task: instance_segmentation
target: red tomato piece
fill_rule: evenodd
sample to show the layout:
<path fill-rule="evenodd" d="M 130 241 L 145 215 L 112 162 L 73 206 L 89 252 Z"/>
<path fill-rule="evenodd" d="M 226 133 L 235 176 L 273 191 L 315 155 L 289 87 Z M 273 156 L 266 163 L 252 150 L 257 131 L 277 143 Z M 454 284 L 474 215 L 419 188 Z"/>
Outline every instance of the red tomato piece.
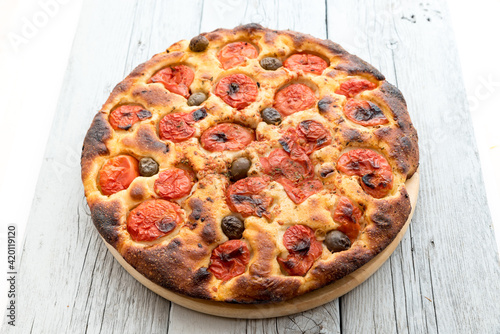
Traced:
<path fill-rule="evenodd" d="M 379 107 L 373 103 L 368 101 L 360 100 L 348 99 L 344 107 L 344 113 L 348 119 L 358 124 L 365 126 L 372 126 L 386 124 L 388 123 L 388 120 Z"/>
<path fill-rule="evenodd" d="M 193 181 L 192 177 L 189 173 L 182 169 L 178 168 L 173 168 L 168 170 L 161 172 L 158 177 L 154 184 L 154 189 L 157 194 L 162 198 L 167 199 L 176 199 L 181 198 L 189 194 L 193 185 Z"/>
<path fill-rule="evenodd" d="M 266 188 L 269 183 L 269 177 L 247 177 L 236 182 L 228 187 L 226 197 L 227 195 L 228 204 L 232 211 L 242 214 L 242 216 L 246 217 L 254 215 L 260 217 L 269 215 L 268 208 L 272 201 L 272 199 L 259 193 Z"/>
<path fill-rule="evenodd" d="M 290 144 L 282 143 L 289 150 L 292 144 L 297 147 L 291 149 L 300 152 L 294 155 L 288 153 L 283 149 L 276 149 L 270 153 L 268 157 L 261 157 L 260 160 L 264 173 L 271 176 L 273 180 L 279 182 L 284 188 L 288 196 L 294 203 L 299 204 L 315 193 L 321 190 L 323 186 L 319 180 L 313 178 L 314 176 L 312 164 L 308 156 L 304 153 L 303 149 L 294 142 Z"/>
<path fill-rule="evenodd" d="M 243 109 L 255 101 L 258 94 L 258 88 L 256 83 L 249 77 L 243 74 L 234 74 L 225 77 L 220 80 L 217 85 L 214 93 L 230 106 L 239 110 Z"/>
<path fill-rule="evenodd" d="M 212 272 L 216 278 L 225 281 L 244 273 L 249 262 L 250 258 L 250 253 L 247 244 L 241 240 L 229 240 L 214 249 L 210 258 L 211 262 L 209 266 L 208 270 Z"/>
<path fill-rule="evenodd" d="M 122 190 L 127 189 L 134 179 L 139 176 L 139 168 L 137 159 L 126 155 L 117 156 L 108 160 L 101 169 L 99 175 L 99 183 L 102 193 L 107 196 L 111 195 Z"/>
<path fill-rule="evenodd" d="M 341 223 L 341 226 L 337 229 L 347 235 L 353 243 L 357 238 L 360 230 L 360 226 L 359 222 L 361 218 L 362 214 L 360 210 L 346 197 L 340 197 L 338 201 L 336 209 L 334 211 L 333 218 L 335 222 Z"/>
<path fill-rule="evenodd" d="M 282 177 L 277 179 L 277 180 L 284 188 L 288 196 L 295 204 L 299 204 L 305 201 L 307 198 L 323 189 L 323 185 L 322 182 L 316 179 L 309 179 L 302 181 L 298 183 L 295 183 L 286 178 Z"/>
<path fill-rule="evenodd" d="M 343 82 L 340 86 L 335 92 L 337 94 L 343 95 L 349 98 L 351 98 L 363 91 L 367 90 L 371 90 L 377 87 L 377 85 L 365 79 L 360 79 L 354 78 Z"/>
<path fill-rule="evenodd" d="M 202 147 L 207 150 L 212 152 L 223 151 L 233 151 L 242 150 L 252 142 L 255 138 L 253 131 L 249 129 L 233 123 L 220 123 L 206 130 L 202 135 L 200 139 Z"/>
<path fill-rule="evenodd" d="M 327 62 L 323 59 L 315 55 L 309 54 L 295 54 L 285 59 L 284 66 L 292 71 L 298 72 L 299 71 L 320 75 L 328 66 Z"/>
<path fill-rule="evenodd" d="M 302 84 L 292 84 L 278 91 L 275 96 L 274 108 L 278 110 L 282 115 L 287 116 L 299 111 L 305 110 L 311 108 L 314 104 L 316 100 L 315 94 L 313 90 L 307 86 Z"/>
<path fill-rule="evenodd" d="M 160 139 L 165 140 L 169 140 L 176 143 L 184 141 L 192 137 L 196 131 L 192 124 L 194 124 L 194 120 L 191 113 L 175 113 L 173 114 L 169 114 L 162 118 L 159 125 L 159 131 Z"/>
<path fill-rule="evenodd" d="M 194 71 L 187 66 L 183 65 L 176 65 L 178 66 L 167 67 L 155 73 L 150 79 L 147 83 L 162 83 L 166 89 L 173 93 L 180 95 L 186 98 L 188 98 L 190 94 L 189 91 L 189 87 L 192 83 L 194 79 Z"/>
<path fill-rule="evenodd" d="M 304 276 L 312 266 L 315 260 L 321 256 L 322 252 L 322 244 L 315 237 L 314 232 L 311 228 L 301 225 L 295 225 L 286 230 L 283 237 L 283 243 L 285 247 L 289 252 L 289 254 L 286 259 L 278 258 L 278 261 L 289 275 L 298 276 Z"/>
<path fill-rule="evenodd" d="M 391 167 L 385 158 L 379 154 L 367 149 L 356 149 L 344 153 L 339 159 L 337 163 L 337 169 L 343 173 L 349 175 L 356 175 L 361 177 L 360 183 L 365 192 L 376 198 L 381 198 L 387 195 L 391 190 L 393 183 L 393 176 Z"/>
<path fill-rule="evenodd" d="M 109 117 L 109 121 L 112 127 L 116 130 L 120 129 L 123 130 L 127 130 L 131 128 L 134 124 L 138 122 L 152 117 L 152 113 L 140 106 L 134 105 L 123 105 L 111 111 Z"/>
<path fill-rule="evenodd" d="M 293 159 L 284 149 L 274 149 L 268 157 L 261 157 L 260 160 L 262 166 L 265 173 L 275 178 L 278 178 L 282 176 L 294 182 L 298 182 L 302 181 L 306 178 L 312 176 L 312 163 L 306 155 L 304 160 Z"/>
<path fill-rule="evenodd" d="M 169 234 L 181 223 L 181 209 L 177 204 L 159 199 L 152 199 L 142 203 L 131 211 L 127 219 L 127 229 L 133 240 L 138 241 L 152 241 Z"/>
<path fill-rule="evenodd" d="M 227 45 L 223 47 L 218 55 L 218 58 L 222 65 L 225 70 L 232 68 L 243 63 L 248 59 L 255 59 L 258 55 L 257 49 L 251 44 L 246 42 L 234 42 Z"/>
<path fill-rule="evenodd" d="M 330 144 L 332 139 L 330 132 L 319 122 L 312 120 L 307 120 L 299 123 L 297 127 L 297 131 L 298 135 L 303 141 L 302 146 L 308 155 L 317 149 L 321 148 Z"/>

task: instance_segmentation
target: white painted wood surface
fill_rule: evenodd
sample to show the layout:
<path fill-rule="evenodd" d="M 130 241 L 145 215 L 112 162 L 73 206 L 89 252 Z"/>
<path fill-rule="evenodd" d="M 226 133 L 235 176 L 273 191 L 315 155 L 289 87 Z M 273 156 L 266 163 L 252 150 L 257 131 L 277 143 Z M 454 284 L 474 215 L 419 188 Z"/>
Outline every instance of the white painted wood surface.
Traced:
<path fill-rule="evenodd" d="M 243 333 L 496 333 L 500 332 L 500 272 L 474 139 L 454 41 L 443 1 L 431 1 L 427 4 L 393 1 L 241 1 L 237 0 L 187 1 L 109 1 L 85 0 L 81 18 L 38 184 L 34 203 L 30 216 L 18 280 L 18 316 L 16 329 L 6 325 L 2 330 L 14 333 Z M 421 190 L 418 207 L 410 229 L 389 261 L 370 279 L 347 295 L 323 306 L 294 316 L 263 320 L 233 320 L 204 315 L 170 303 L 146 289 L 125 272 L 107 251 L 90 221 L 80 181 L 79 156 L 83 138 L 92 118 L 114 86 L 137 65 L 178 40 L 220 27 L 229 27 L 255 21 L 271 28 L 298 30 L 319 37 L 328 37 L 377 67 L 404 92 L 412 118 L 419 132 L 421 153 Z"/>

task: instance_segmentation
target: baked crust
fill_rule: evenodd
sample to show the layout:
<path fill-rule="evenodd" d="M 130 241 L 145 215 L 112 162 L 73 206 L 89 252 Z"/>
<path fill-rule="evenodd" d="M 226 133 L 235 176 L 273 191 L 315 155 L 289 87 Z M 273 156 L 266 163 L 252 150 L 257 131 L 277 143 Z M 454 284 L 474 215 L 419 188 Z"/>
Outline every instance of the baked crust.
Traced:
<path fill-rule="evenodd" d="M 276 302 L 289 299 L 334 282 L 361 267 L 380 252 L 394 239 L 409 217 L 412 207 L 404 184 L 417 170 L 419 158 L 417 133 L 411 122 L 403 96 L 397 88 L 388 83 L 379 71 L 334 43 L 296 32 L 269 30 L 253 23 L 230 30 L 222 29 L 203 34 L 211 43 L 205 52 L 196 53 L 189 50 L 189 41 L 183 40 L 139 66 L 114 88 L 109 98 L 95 117 L 85 138 L 82 155 L 82 178 L 93 221 L 101 236 L 120 253 L 127 262 L 148 279 L 163 287 L 191 297 L 238 303 Z M 227 171 L 232 159 L 244 155 L 252 158 L 251 177 L 264 174 L 258 158 L 279 147 L 280 131 L 308 119 L 316 120 L 331 131 L 333 142 L 310 155 L 317 175 L 327 172 L 321 179 L 325 188 L 298 205 L 290 200 L 279 183 L 273 182 L 264 192 L 274 200 L 270 218 L 251 216 L 245 219 L 244 240 L 248 243 L 252 256 L 244 274 L 224 282 L 216 278 L 208 269 L 212 250 L 227 239 L 221 229 L 221 219 L 232 212 L 226 202 L 225 191 L 229 184 Z M 121 154 L 153 158 L 159 163 L 161 171 L 181 164 L 193 170 L 198 180 L 191 195 L 176 201 L 182 208 L 184 222 L 170 234 L 151 242 L 135 242 L 127 231 L 127 214 L 146 199 L 157 198 L 153 185 L 156 177 L 137 177 L 128 188 L 110 196 L 102 195 L 98 183 L 99 170 L 108 159 Z M 340 195 L 348 196 L 363 213 L 361 233 L 349 250 L 331 254 L 324 245 L 323 252 L 305 276 L 288 276 L 282 272 L 276 257 L 287 253 L 282 241 L 283 232 L 290 226 L 301 223 L 315 230 L 319 240 L 329 231 L 340 225 L 332 219 L 332 212 Z M 171 93 L 159 84 L 148 84 L 147 79 L 165 66 L 183 64 L 195 70 L 195 78 L 190 87 L 191 91 L 211 92 L 203 105 L 209 116 L 194 125 L 196 132 L 193 138 L 180 143 L 159 140 L 157 125 L 161 118 L 175 110 L 189 112 L 200 108 L 187 106 L 186 99 L 179 95 Z M 394 182 L 392 190 L 386 197 L 376 199 L 364 192 L 359 183 L 337 171 L 334 165 L 342 153 L 353 148 L 369 148 L 383 155 L 392 167 Z M 340 82 L 351 77 L 367 79 L 377 84 L 377 89 L 361 92 L 361 98 L 377 104 L 389 118 L 389 124 L 365 128 L 348 120 L 342 112 L 346 97 L 334 93 Z M 319 111 L 317 103 L 313 108 L 290 115 L 278 126 L 269 125 L 261 121 L 260 110 L 272 105 L 275 91 L 286 84 L 295 82 L 304 83 L 314 89 L 316 96 L 326 102 Z M 211 153 L 200 148 L 199 139 L 203 131 L 220 122 L 233 122 L 255 129 L 257 140 L 241 151 Z M 221 77 L 232 73 L 244 73 L 260 84 L 257 100 L 247 107 L 236 112 L 213 93 L 215 85 Z M 282 59 L 299 52 L 309 52 L 328 60 L 329 65 L 322 75 L 300 74 L 281 68 L 275 71 L 264 71 L 258 61 L 268 55 Z M 248 41 L 259 49 L 259 57 L 233 69 L 222 70 L 216 55 L 225 44 L 235 41 Z M 117 106 L 128 103 L 141 105 L 152 113 L 152 118 L 137 123 L 127 130 L 113 130 L 108 121 L 109 113 Z"/>

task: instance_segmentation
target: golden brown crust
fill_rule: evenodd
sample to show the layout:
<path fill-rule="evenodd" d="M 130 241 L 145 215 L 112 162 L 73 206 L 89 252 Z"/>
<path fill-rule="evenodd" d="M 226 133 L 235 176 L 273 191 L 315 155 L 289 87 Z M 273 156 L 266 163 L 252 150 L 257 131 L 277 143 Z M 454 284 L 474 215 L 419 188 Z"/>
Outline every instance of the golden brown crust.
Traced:
<path fill-rule="evenodd" d="M 333 42 L 294 32 L 269 30 L 254 23 L 230 30 L 222 28 L 203 35 L 211 42 L 205 52 L 194 53 L 189 50 L 187 41 L 180 41 L 135 69 L 131 74 L 115 87 L 101 110 L 95 117 L 85 138 L 82 154 L 82 179 L 95 226 L 103 238 L 121 253 L 124 259 L 149 280 L 168 289 L 191 297 L 238 303 L 276 302 L 292 298 L 331 283 L 358 269 L 379 253 L 393 240 L 408 218 L 411 206 L 404 184 L 418 169 L 418 138 L 409 116 L 404 98 L 398 89 L 387 82 L 379 71 Z M 263 192 L 273 199 L 269 218 L 252 216 L 246 218 L 243 238 L 249 247 L 252 256 L 244 274 L 224 282 L 218 279 L 208 270 L 212 249 L 228 240 L 221 228 L 221 219 L 232 212 L 226 201 L 226 190 L 230 182 L 227 176 L 228 167 L 234 158 L 245 155 L 253 161 L 249 176 L 261 176 L 263 172 L 259 158 L 280 147 L 278 140 L 286 129 L 308 119 L 316 120 L 329 130 L 333 139 L 333 143 L 310 154 L 316 173 L 325 188 L 297 206 L 290 200 L 279 183 L 273 181 Z M 157 176 L 136 178 L 128 188 L 110 196 L 103 196 L 98 185 L 99 171 L 108 158 L 127 153 L 137 158 L 152 157 L 160 164 L 160 171 L 175 167 L 191 170 L 197 176 L 196 184 L 189 196 L 175 201 L 181 206 L 183 223 L 170 234 L 151 242 L 135 242 L 128 233 L 126 220 L 129 212 L 141 203 L 157 196 L 153 186 Z M 304 224 L 315 230 L 319 240 L 323 240 L 325 233 L 340 226 L 331 216 L 340 195 L 349 197 L 363 212 L 361 233 L 350 249 L 339 253 L 330 253 L 324 245 L 323 252 L 305 276 L 288 276 L 281 269 L 276 257 L 285 257 L 287 253 L 282 241 L 284 231 L 291 225 Z M 158 123 L 165 115 L 175 112 L 190 112 L 200 108 L 187 106 L 186 99 L 165 89 L 161 84 L 148 84 L 147 80 L 161 68 L 182 63 L 195 71 L 195 78 L 190 87 L 191 92 L 205 91 L 210 96 L 202 105 L 208 116 L 194 125 L 196 131 L 194 137 L 181 143 L 159 140 Z M 341 153 L 354 148 L 369 148 L 383 155 L 392 167 L 394 178 L 393 190 L 386 196 L 377 200 L 365 193 L 356 179 L 342 174 L 335 167 Z M 348 78 L 364 78 L 376 84 L 376 89 L 361 92 L 360 97 L 379 106 L 390 122 L 386 125 L 366 127 L 351 122 L 342 111 L 347 98 L 333 92 Z M 299 82 L 311 86 L 319 102 L 314 107 L 286 117 L 279 127 L 262 122 L 259 110 L 272 106 L 275 92 L 287 84 Z M 220 122 L 233 122 L 255 129 L 257 139 L 242 151 L 213 153 L 201 149 L 198 139 L 206 129 Z M 224 75 L 242 73 L 259 83 L 259 92 L 255 102 L 238 112 L 232 109 L 213 93 L 215 85 Z M 293 72 L 282 67 L 275 71 L 266 71 L 260 67 L 259 60 L 268 56 L 284 59 L 297 52 L 313 53 L 328 61 L 328 66 L 321 76 Z M 218 64 L 217 54 L 224 45 L 234 41 L 248 41 L 258 48 L 259 56 L 235 68 L 224 71 Z M 151 112 L 152 117 L 135 124 L 128 130 L 113 130 L 108 121 L 109 112 L 123 104 L 140 105 Z"/>

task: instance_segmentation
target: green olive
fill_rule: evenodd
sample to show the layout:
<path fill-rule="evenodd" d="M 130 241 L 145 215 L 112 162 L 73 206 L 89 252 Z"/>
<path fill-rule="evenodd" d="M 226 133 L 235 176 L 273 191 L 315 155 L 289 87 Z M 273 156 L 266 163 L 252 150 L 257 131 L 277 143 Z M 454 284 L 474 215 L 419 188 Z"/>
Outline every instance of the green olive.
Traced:
<path fill-rule="evenodd" d="M 209 42 L 207 38 L 201 35 L 199 35 L 191 39 L 189 46 L 190 49 L 195 52 L 200 52 L 205 51 L 209 44 Z"/>
<path fill-rule="evenodd" d="M 207 98 L 206 94 L 205 94 L 201 92 L 195 92 L 197 93 L 193 93 L 188 99 L 187 102 L 188 106 L 198 106 L 202 104 Z"/>
<path fill-rule="evenodd" d="M 231 180 L 236 181 L 237 181 L 246 177 L 251 166 L 251 162 L 248 158 L 244 157 L 240 157 L 233 161 L 230 168 Z"/>
<path fill-rule="evenodd" d="M 324 243 L 327 248 L 333 253 L 343 251 L 349 249 L 351 246 L 351 242 L 349 238 L 345 234 L 340 231 L 336 230 L 331 230 L 333 231 L 328 232 L 325 238 Z"/>
<path fill-rule="evenodd" d="M 282 66 L 282 62 L 278 58 L 270 57 L 265 57 L 267 58 L 263 58 L 260 62 L 261 67 L 267 70 L 275 71 L 276 70 Z"/>
<path fill-rule="evenodd" d="M 243 221 L 237 217 L 232 215 L 231 215 L 224 217 L 221 222 L 221 226 L 224 233 L 229 239 L 241 239 L 244 229 L 245 229 Z"/>
<path fill-rule="evenodd" d="M 282 119 L 282 117 L 280 113 L 274 108 L 269 107 L 262 110 L 261 114 L 262 120 L 268 124 L 272 124 L 277 125 L 281 123 Z"/>
<path fill-rule="evenodd" d="M 149 177 L 154 175 L 158 173 L 159 169 L 159 165 L 158 164 L 154 159 L 147 157 L 145 158 L 140 159 L 139 164 L 139 171 L 141 176 L 144 176 Z"/>

